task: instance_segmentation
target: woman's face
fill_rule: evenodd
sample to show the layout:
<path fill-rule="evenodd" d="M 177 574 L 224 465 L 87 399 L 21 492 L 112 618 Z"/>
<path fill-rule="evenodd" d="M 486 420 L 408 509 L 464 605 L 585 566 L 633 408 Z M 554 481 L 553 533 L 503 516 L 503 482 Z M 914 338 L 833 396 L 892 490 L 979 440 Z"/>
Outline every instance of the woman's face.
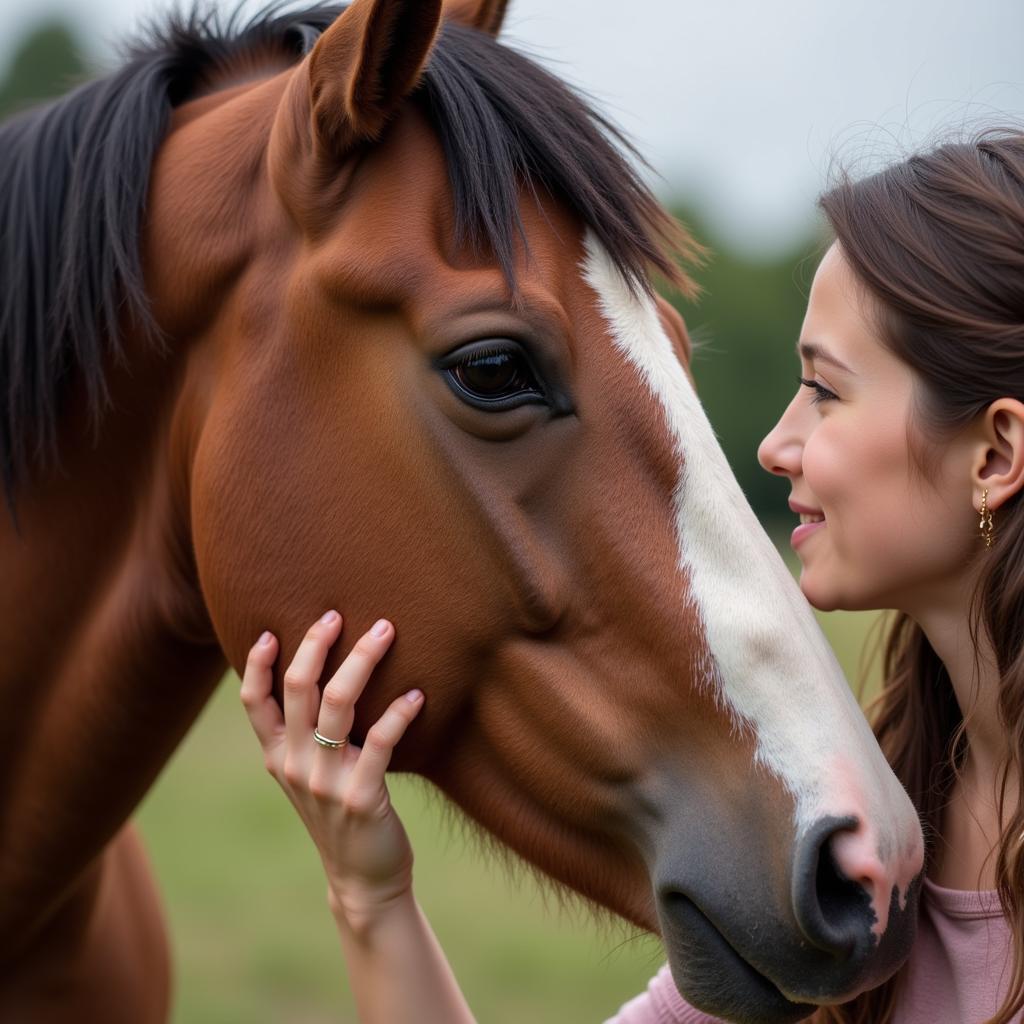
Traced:
<path fill-rule="evenodd" d="M 802 381 L 793 399 L 758 451 L 762 467 L 791 480 L 790 508 L 802 518 L 791 539 L 802 565 L 800 586 L 811 603 L 821 609 L 895 608 L 910 612 L 960 599 L 966 570 L 977 544 L 970 472 L 971 451 L 965 439 L 944 444 L 926 478 L 914 462 L 909 445 L 916 429 L 913 416 L 916 374 L 883 345 L 872 320 L 870 303 L 838 247 L 833 244 L 816 272 L 799 342 Z"/>

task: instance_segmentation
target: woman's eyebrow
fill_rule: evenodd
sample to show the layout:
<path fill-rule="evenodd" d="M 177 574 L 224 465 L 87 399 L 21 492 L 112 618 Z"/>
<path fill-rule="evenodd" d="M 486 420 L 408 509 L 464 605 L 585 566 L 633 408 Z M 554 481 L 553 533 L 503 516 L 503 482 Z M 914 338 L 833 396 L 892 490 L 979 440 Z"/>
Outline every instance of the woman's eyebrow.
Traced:
<path fill-rule="evenodd" d="M 831 354 L 818 343 L 801 340 L 798 344 L 798 354 L 809 362 L 822 362 L 830 364 L 839 369 L 848 373 L 854 372 L 841 361 Z"/>

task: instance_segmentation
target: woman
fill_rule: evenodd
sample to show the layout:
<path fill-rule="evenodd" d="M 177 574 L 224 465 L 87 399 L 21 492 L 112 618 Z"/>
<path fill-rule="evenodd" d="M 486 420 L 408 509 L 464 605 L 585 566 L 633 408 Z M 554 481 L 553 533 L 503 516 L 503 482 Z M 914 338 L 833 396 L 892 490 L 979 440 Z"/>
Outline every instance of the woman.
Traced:
<path fill-rule="evenodd" d="M 912 1022 L 1019 1020 L 1024 1003 L 1024 812 L 1017 797 L 1024 737 L 1024 527 L 1019 508 L 1024 474 L 1024 135 L 992 130 L 967 142 L 940 146 L 857 183 L 844 181 L 820 199 L 836 238 L 816 272 L 799 344 L 801 371 L 798 392 L 758 451 L 763 467 L 791 481 L 790 508 L 802 518 L 791 540 L 802 565 L 801 589 L 818 609 L 894 608 L 885 658 L 885 685 L 873 718 L 879 741 L 922 816 L 931 837 L 918 938 L 908 964 L 879 989 L 814 1015 L 817 1021 Z M 425 700 L 417 690 L 396 701 L 370 732 L 362 751 L 316 746 L 348 734 L 355 700 L 395 634 L 383 619 L 355 648 L 318 700 L 315 684 L 342 620 L 331 612 L 307 634 L 289 671 L 283 717 L 269 694 L 277 641 L 266 633 L 250 655 L 241 692 L 270 769 L 298 809 L 322 855 L 357 1003 L 365 1021 L 472 1021 L 472 1015 L 411 892 L 412 851 L 387 796 L 383 775 L 391 752 Z M 621 1009 L 618 1022 L 711 1021 L 681 1000 L 664 969 L 644 993 Z"/>

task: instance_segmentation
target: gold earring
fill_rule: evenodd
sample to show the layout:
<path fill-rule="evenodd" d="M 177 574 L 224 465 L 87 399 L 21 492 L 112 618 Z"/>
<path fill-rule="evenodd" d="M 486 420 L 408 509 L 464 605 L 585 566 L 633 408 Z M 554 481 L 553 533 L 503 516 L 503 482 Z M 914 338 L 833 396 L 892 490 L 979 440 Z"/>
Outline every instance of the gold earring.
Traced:
<path fill-rule="evenodd" d="M 987 505 L 988 489 L 984 489 L 982 494 L 979 526 L 986 548 L 990 549 L 993 545 L 994 537 L 994 528 L 992 514 Z"/>

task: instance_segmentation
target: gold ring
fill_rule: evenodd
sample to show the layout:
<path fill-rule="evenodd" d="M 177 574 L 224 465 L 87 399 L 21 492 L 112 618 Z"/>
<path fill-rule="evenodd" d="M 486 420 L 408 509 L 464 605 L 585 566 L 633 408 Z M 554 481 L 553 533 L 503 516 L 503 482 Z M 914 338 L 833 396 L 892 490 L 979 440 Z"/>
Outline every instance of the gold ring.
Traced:
<path fill-rule="evenodd" d="M 338 749 L 347 745 L 349 741 L 348 737 L 338 740 L 330 739 L 321 735 L 317 729 L 314 729 L 314 740 L 320 745 L 326 748 L 333 749 Z"/>

